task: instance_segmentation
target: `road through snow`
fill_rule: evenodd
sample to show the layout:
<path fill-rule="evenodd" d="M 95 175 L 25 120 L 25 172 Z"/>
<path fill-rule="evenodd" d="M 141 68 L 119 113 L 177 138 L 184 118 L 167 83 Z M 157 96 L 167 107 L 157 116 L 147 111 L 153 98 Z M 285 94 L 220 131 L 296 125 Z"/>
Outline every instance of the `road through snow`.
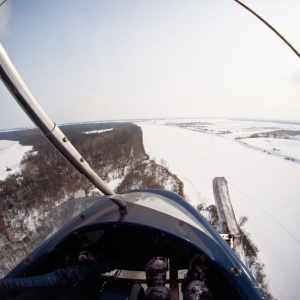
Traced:
<path fill-rule="evenodd" d="M 255 243 L 260 250 L 259 257 L 265 265 L 265 270 L 269 283 L 271 293 L 278 299 L 298 299 L 300 295 L 300 288 L 298 280 L 298 267 L 300 263 L 300 233 L 299 229 L 300 195 L 300 164 L 291 162 L 284 159 L 248 148 L 234 141 L 212 134 L 207 134 L 177 127 L 141 123 L 137 124 L 142 128 L 145 149 L 151 158 L 156 158 L 158 163 L 163 158 L 167 163 L 171 172 L 175 173 L 184 183 L 187 197 L 191 204 L 195 206 L 204 201 L 214 204 L 212 181 L 214 177 L 226 177 L 229 187 L 229 191 L 237 219 L 241 216 L 248 216 L 249 220 L 246 225 L 246 229 L 250 232 Z"/>

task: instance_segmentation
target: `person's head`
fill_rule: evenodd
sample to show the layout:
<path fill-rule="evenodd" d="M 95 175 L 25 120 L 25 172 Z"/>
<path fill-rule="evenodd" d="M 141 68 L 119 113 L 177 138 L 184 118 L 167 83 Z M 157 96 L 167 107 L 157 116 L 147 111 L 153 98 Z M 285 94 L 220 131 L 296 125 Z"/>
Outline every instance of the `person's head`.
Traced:
<path fill-rule="evenodd" d="M 168 263 L 166 258 L 158 256 L 159 257 L 155 257 L 148 262 L 145 268 L 146 275 L 146 279 L 148 287 L 159 286 L 165 286 L 166 278 L 166 273 L 168 269 Z"/>
<path fill-rule="evenodd" d="M 78 254 L 78 258 L 77 256 L 78 262 L 95 262 L 95 258 L 94 257 L 90 252 L 86 251 L 80 251 Z"/>
<path fill-rule="evenodd" d="M 148 262 L 145 268 L 145 272 L 148 273 L 166 272 L 168 268 L 168 263 L 166 258 L 164 257 L 158 256 L 156 257 L 155 257 Z"/>
<path fill-rule="evenodd" d="M 205 259 L 202 255 L 197 254 L 197 255 L 194 256 L 190 262 L 189 269 L 192 272 L 196 275 L 197 274 L 196 278 L 194 278 L 202 281 L 206 279 L 207 275 L 208 265 Z"/>

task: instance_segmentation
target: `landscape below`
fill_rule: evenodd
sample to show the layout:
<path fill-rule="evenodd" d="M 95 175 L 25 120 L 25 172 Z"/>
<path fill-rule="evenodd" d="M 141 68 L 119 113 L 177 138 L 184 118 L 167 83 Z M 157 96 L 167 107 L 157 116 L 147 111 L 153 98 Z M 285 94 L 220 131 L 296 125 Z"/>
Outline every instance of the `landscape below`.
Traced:
<path fill-rule="evenodd" d="M 100 193 L 62 157 L 36 129 L 0 132 L 0 140 L 16 141 L 22 145 L 33 147 L 24 156 L 20 164 L 20 172 L 8 175 L 5 180 L 0 180 L 0 250 L 0 275 L 4 276 L 9 270 L 36 246 L 36 236 L 43 221 L 51 209 L 66 201 L 72 201 L 75 197 L 100 195 Z M 183 183 L 173 174 L 168 169 L 167 163 L 162 159 L 158 164 L 146 154 L 143 143 L 143 135 L 140 127 L 131 123 L 109 122 L 107 123 L 93 123 L 64 125 L 60 127 L 82 155 L 101 178 L 107 182 L 118 193 L 129 190 L 145 188 L 166 189 L 174 192 L 185 198 Z M 240 219 L 240 226 L 243 233 L 248 266 L 259 283 L 268 291 L 267 279 L 262 265 L 257 258 L 258 249 L 244 227 L 248 217 L 244 216 Z M 219 226 L 216 207 L 203 203 L 197 207 L 218 231 Z M 208 129 L 201 123 L 173 123 L 168 125 L 183 127 L 208 133 Z M 260 137 L 275 138 L 288 132 L 274 132 L 266 130 L 264 133 L 258 132 L 248 138 L 255 138 Z M 233 132 L 222 130 L 210 133 L 231 136 Z M 5 170 L 9 173 L 11 167 L 7 166 Z M 278 153 L 278 148 L 272 151 Z"/>

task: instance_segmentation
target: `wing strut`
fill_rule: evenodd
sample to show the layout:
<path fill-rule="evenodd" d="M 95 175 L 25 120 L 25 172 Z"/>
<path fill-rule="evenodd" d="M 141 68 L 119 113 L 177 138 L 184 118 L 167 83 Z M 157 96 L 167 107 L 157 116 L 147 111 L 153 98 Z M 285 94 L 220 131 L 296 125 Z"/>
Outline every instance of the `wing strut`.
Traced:
<path fill-rule="evenodd" d="M 230 246 L 245 265 L 246 265 L 246 258 L 244 248 L 243 249 L 242 236 L 239 227 L 236 220 L 229 193 L 227 180 L 223 177 L 215 177 L 213 180 L 213 190 L 217 209 L 220 222 L 221 231 L 221 235 L 225 240 L 229 241 Z"/>
<path fill-rule="evenodd" d="M 47 138 L 68 161 L 96 187 L 105 195 L 113 195 L 115 194 L 110 188 L 93 170 L 85 160 L 79 153 L 59 128 L 48 116 L 37 101 L 21 77 L 8 55 L 2 44 L 0 42 L 0 76 L 4 84 L 21 107 L 33 122 L 42 132 Z M 113 199 L 112 201 L 116 203 L 120 208 L 126 208 L 127 206 L 125 202 Z"/>

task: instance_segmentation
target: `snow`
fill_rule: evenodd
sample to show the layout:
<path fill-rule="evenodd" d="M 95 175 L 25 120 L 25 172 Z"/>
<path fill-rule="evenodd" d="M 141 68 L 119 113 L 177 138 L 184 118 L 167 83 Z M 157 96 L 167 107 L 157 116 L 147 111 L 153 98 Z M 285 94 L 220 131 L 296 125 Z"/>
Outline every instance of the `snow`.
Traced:
<path fill-rule="evenodd" d="M 15 141 L 4 140 L 0 140 L 0 180 L 5 180 L 6 176 L 10 174 L 14 174 L 20 170 L 20 162 L 26 152 L 32 150 L 32 146 L 22 146 L 19 142 Z M 8 167 L 11 171 L 6 171 Z"/>
<path fill-rule="evenodd" d="M 247 144 L 258 148 L 263 150 L 277 155 L 281 155 L 285 157 L 292 157 L 300 161 L 300 141 L 298 140 L 277 139 L 275 138 L 245 138 L 247 139 L 242 139 L 241 141 Z"/>
<path fill-rule="evenodd" d="M 277 299 L 298 299 L 300 294 L 297 272 L 300 264 L 300 237 L 298 215 L 300 208 L 300 187 L 299 183 L 300 173 L 300 163 L 289 161 L 280 156 L 271 154 L 261 151 L 265 146 L 263 141 L 259 141 L 263 144 L 254 144 L 258 148 L 246 147 L 234 139 L 258 132 L 270 131 L 283 128 L 288 129 L 299 130 L 300 125 L 267 123 L 208 120 L 201 120 L 196 122 L 206 122 L 206 130 L 209 134 L 196 130 L 195 126 L 182 128 L 178 126 L 179 120 L 170 121 L 178 127 L 162 125 L 171 122 L 168 120 L 154 123 L 137 123 L 142 129 L 145 149 L 151 158 L 164 159 L 169 166 L 170 171 L 174 173 L 184 182 L 185 192 L 191 204 L 195 206 L 202 202 L 214 203 L 212 181 L 214 177 L 225 177 L 228 182 L 231 199 L 237 219 L 241 216 L 248 216 L 249 220 L 246 224 L 246 229 L 250 232 L 255 243 L 260 250 L 259 257 L 265 265 L 265 272 L 267 276 L 271 292 Z M 267 145 L 278 149 L 286 154 L 300 158 L 299 141 L 268 139 Z M 232 133 L 219 133 L 227 130 L 224 125 L 231 128 Z M 187 120 L 180 120 L 181 124 Z"/>
<path fill-rule="evenodd" d="M 300 125 L 265 122 L 201 119 L 187 120 L 166 120 L 137 123 L 143 131 L 145 149 L 151 158 L 155 158 L 157 162 L 164 161 L 172 172 L 178 176 L 184 183 L 184 189 L 188 201 L 195 206 L 203 202 L 214 203 L 212 181 L 214 177 L 226 177 L 233 206 L 237 219 L 241 216 L 248 216 L 249 220 L 246 224 L 246 228 L 251 234 L 255 243 L 260 250 L 259 257 L 264 264 L 271 291 L 274 296 L 279 299 L 298 299 L 300 294 L 300 287 L 298 283 L 297 269 L 300 264 L 300 236 L 298 216 L 300 209 L 300 163 L 284 159 L 286 155 L 300 160 L 300 140 L 283 139 L 265 138 L 248 138 L 251 134 L 271 131 L 279 129 L 294 130 L 300 130 Z M 23 155 L 33 147 L 27 146 L 22 146 L 17 142 L 4 140 L 0 140 L 0 180 L 4 180 L 8 174 L 18 172 Z M 118 186 L 122 178 L 112 179 L 109 184 L 114 188 Z M 12 168 L 10 172 L 5 171 L 7 167 Z"/>
<path fill-rule="evenodd" d="M 111 179 L 108 184 L 109 184 L 109 186 L 113 191 L 119 186 L 122 181 L 123 181 L 124 177 L 119 178 Z"/>
<path fill-rule="evenodd" d="M 84 132 L 84 134 L 88 134 L 101 133 L 111 131 L 114 129 L 104 129 L 102 130 L 96 130 Z"/>

